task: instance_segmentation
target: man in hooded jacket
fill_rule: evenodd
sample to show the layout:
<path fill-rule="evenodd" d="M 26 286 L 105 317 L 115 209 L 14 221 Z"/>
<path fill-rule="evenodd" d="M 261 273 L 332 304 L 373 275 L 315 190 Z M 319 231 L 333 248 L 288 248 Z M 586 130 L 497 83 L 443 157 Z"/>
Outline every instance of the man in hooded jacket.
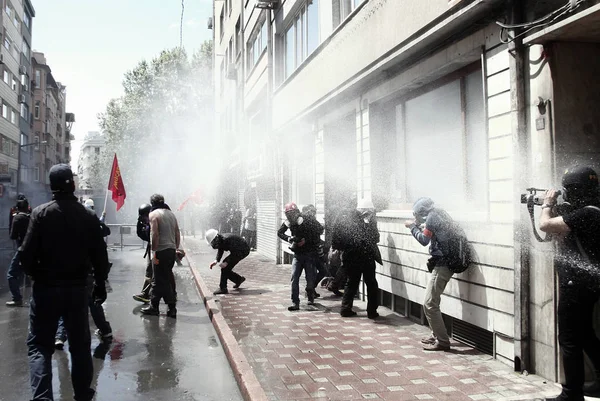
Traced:
<path fill-rule="evenodd" d="M 54 351 L 54 339 L 60 317 L 63 317 L 70 344 L 72 379 L 75 400 L 91 401 L 95 392 L 90 388 L 93 374 L 93 365 L 90 351 L 91 343 L 88 317 L 89 293 L 87 287 L 91 261 L 95 281 L 92 297 L 101 305 L 106 299 L 105 283 L 109 266 L 107 251 L 98 218 L 90 213 L 74 196 L 75 188 L 71 168 L 63 163 L 51 167 L 49 174 L 50 187 L 53 193 L 53 200 L 37 207 L 33 210 L 27 233 L 20 250 L 20 259 L 24 272 L 32 277 L 33 285 L 30 306 L 30 319 L 27 343 L 29 349 L 30 381 L 34 400 L 52 400 L 52 355 Z"/>

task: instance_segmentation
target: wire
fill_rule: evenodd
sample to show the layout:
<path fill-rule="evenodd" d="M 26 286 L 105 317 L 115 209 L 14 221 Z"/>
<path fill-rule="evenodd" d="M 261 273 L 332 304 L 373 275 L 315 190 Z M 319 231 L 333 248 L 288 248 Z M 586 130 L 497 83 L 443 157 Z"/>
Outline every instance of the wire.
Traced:
<path fill-rule="evenodd" d="M 183 48 L 183 43 L 182 45 L 183 39 L 183 24 L 184 18 L 185 4 L 185 0 L 181 0 L 181 10 L 180 29 L 180 48 Z"/>
<path fill-rule="evenodd" d="M 586 0 L 577 0 L 573 2 L 569 0 L 567 3 L 551 13 L 535 21 L 521 24 L 507 24 L 497 21 L 495 23 L 501 27 L 500 40 L 503 44 L 507 44 L 516 40 L 524 36 L 531 31 L 535 29 L 545 27 L 553 23 L 560 18 L 565 15 L 573 12 L 581 6 Z M 513 37 L 509 37 L 506 31 L 510 29 L 519 29 L 521 28 L 526 29 Z"/>

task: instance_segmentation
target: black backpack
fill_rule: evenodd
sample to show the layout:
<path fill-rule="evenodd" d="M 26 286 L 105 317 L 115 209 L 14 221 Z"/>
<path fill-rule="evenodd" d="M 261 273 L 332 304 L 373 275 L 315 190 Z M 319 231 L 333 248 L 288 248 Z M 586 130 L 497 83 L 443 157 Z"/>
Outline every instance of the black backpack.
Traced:
<path fill-rule="evenodd" d="M 452 230 L 453 235 L 447 240 L 439 242 L 441 250 L 444 256 L 444 260 L 449 269 L 454 273 L 462 273 L 473 263 L 473 251 L 464 232 L 465 231 L 454 222 Z"/>

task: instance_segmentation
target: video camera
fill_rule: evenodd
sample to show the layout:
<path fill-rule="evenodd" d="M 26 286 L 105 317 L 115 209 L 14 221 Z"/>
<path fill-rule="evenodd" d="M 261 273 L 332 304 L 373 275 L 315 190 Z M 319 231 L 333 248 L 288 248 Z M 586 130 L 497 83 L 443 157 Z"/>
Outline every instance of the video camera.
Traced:
<path fill-rule="evenodd" d="M 533 188 L 526 188 L 527 193 L 521 194 L 521 203 L 526 205 L 529 212 L 533 233 L 536 239 L 540 242 L 548 242 L 553 238 L 549 235 L 546 235 L 546 237 L 542 238 L 537 231 L 535 223 L 534 210 L 534 206 L 543 206 L 547 189 Z M 558 196 L 562 196 L 563 199 L 560 199 L 554 207 L 558 215 L 563 215 L 572 210 L 571 204 L 565 201 L 564 202 L 565 195 L 564 191 L 557 191 Z"/>
<path fill-rule="evenodd" d="M 546 189 L 532 188 L 528 188 L 525 190 L 529 193 L 521 194 L 521 204 L 532 204 L 538 206 L 542 206 L 544 203 L 545 194 L 547 191 Z M 562 191 L 557 191 L 559 196 L 562 195 Z"/>

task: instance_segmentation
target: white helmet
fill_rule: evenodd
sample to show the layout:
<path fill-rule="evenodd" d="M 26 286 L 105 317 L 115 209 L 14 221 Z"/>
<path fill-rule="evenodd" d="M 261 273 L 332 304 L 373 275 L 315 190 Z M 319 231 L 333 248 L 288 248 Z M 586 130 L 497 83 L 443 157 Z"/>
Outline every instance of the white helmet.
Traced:
<path fill-rule="evenodd" d="M 84 204 L 86 208 L 93 209 L 94 207 L 94 201 L 91 199 L 87 199 Z"/>
<path fill-rule="evenodd" d="M 211 245 L 216 236 L 219 234 L 217 230 L 215 229 L 208 229 L 205 234 L 205 238 L 208 244 Z"/>

